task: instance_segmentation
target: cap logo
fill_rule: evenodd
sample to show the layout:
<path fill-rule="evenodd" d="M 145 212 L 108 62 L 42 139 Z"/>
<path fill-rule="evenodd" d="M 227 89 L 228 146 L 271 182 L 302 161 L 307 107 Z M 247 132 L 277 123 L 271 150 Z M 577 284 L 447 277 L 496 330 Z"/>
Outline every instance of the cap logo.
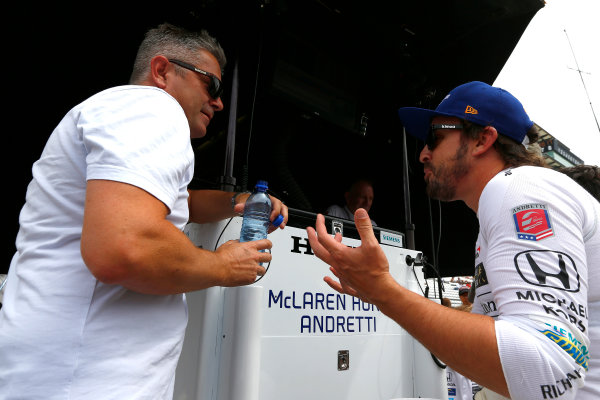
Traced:
<path fill-rule="evenodd" d="M 465 113 L 470 114 L 478 114 L 478 110 L 470 106 L 467 106 L 465 110 Z"/>

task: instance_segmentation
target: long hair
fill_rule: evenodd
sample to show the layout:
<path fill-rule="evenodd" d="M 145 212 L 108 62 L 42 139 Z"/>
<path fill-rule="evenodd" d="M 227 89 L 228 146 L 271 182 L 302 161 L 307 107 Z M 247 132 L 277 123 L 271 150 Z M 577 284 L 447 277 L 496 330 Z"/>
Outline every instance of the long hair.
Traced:
<path fill-rule="evenodd" d="M 148 31 L 138 50 L 129 83 L 134 84 L 138 83 L 146 77 L 149 72 L 151 59 L 158 55 L 162 55 L 168 58 L 176 58 L 193 64 L 198 61 L 198 51 L 205 50 L 212 54 L 217 60 L 222 71 L 224 70 L 226 62 L 225 54 L 222 48 L 215 38 L 210 36 L 208 32 L 204 30 L 198 31 L 191 31 L 166 23 Z"/>
<path fill-rule="evenodd" d="M 499 133 L 497 139 L 493 145 L 495 149 L 500 155 L 504 161 L 506 166 L 513 168 L 526 165 L 544 167 L 548 167 L 538 143 L 539 135 L 539 128 L 534 124 L 527 133 L 529 144 L 525 145 Z M 469 138 L 476 139 L 484 128 L 484 126 L 479 125 L 463 120 L 462 123 L 464 127 L 464 134 Z"/>
<path fill-rule="evenodd" d="M 569 176 L 584 188 L 600 202 L 600 169 L 598 166 L 590 165 L 577 165 L 572 167 L 564 167 L 559 169 L 559 171 Z"/>

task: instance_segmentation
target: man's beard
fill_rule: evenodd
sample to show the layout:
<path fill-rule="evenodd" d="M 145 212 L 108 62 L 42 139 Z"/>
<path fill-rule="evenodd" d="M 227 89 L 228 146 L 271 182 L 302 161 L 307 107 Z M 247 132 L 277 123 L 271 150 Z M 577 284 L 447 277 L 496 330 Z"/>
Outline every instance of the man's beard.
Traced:
<path fill-rule="evenodd" d="M 466 143 L 462 141 L 454 156 L 450 161 L 455 161 L 451 168 L 446 167 L 446 163 L 442 163 L 436 167 L 430 164 L 424 166 L 432 171 L 429 179 L 426 183 L 426 191 L 429 197 L 443 201 L 451 201 L 456 200 L 456 182 L 467 174 L 469 166 L 465 157 L 468 147 Z"/>

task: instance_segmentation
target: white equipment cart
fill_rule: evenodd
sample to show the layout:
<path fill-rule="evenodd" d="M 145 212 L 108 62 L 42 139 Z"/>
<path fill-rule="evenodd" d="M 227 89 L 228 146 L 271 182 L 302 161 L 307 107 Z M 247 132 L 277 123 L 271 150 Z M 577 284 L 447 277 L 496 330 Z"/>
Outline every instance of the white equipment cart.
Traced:
<path fill-rule="evenodd" d="M 325 275 L 331 274 L 327 266 L 312 253 L 305 228 L 314 225 L 316 214 L 291 209 L 287 227 L 268 235 L 272 243 L 272 260 L 265 276 L 250 286 L 231 288 L 216 287 L 187 294 L 189 320 L 182 352 L 177 369 L 174 394 L 174 400 L 336 400 L 385 400 L 418 398 L 447 399 L 446 374 L 442 364 L 403 329 L 373 306 L 353 297 L 335 292 L 322 280 Z M 407 266 L 407 259 L 421 257 L 419 252 L 403 248 L 404 238 L 401 233 L 375 228 L 376 234 L 389 261 L 393 277 L 404 286 L 418 293 L 423 283 L 422 267 Z M 213 224 L 189 224 L 185 232 L 198 247 L 213 250 L 228 240 L 238 239 L 242 218 L 236 217 Z M 343 243 L 352 246 L 360 245 L 354 224 L 350 221 L 326 217 L 327 229 L 343 231 Z"/>

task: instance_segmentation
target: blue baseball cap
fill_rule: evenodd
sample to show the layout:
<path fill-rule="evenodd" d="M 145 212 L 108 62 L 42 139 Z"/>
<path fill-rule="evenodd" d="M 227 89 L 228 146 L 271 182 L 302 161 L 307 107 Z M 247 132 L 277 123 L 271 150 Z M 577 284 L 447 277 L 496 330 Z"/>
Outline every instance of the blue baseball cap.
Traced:
<path fill-rule="evenodd" d="M 533 124 L 519 100 L 507 91 L 503 89 L 491 86 L 483 82 L 474 81 L 459 86 L 452 90 L 442 101 L 435 110 L 424 109 L 412 107 L 399 108 L 398 113 L 403 125 L 408 133 L 422 140 L 426 140 L 430 127 L 432 118 L 436 116 L 445 116 L 456 117 L 483 126 L 493 126 L 501 134 L 511 138 L 521 144 Z"/>

